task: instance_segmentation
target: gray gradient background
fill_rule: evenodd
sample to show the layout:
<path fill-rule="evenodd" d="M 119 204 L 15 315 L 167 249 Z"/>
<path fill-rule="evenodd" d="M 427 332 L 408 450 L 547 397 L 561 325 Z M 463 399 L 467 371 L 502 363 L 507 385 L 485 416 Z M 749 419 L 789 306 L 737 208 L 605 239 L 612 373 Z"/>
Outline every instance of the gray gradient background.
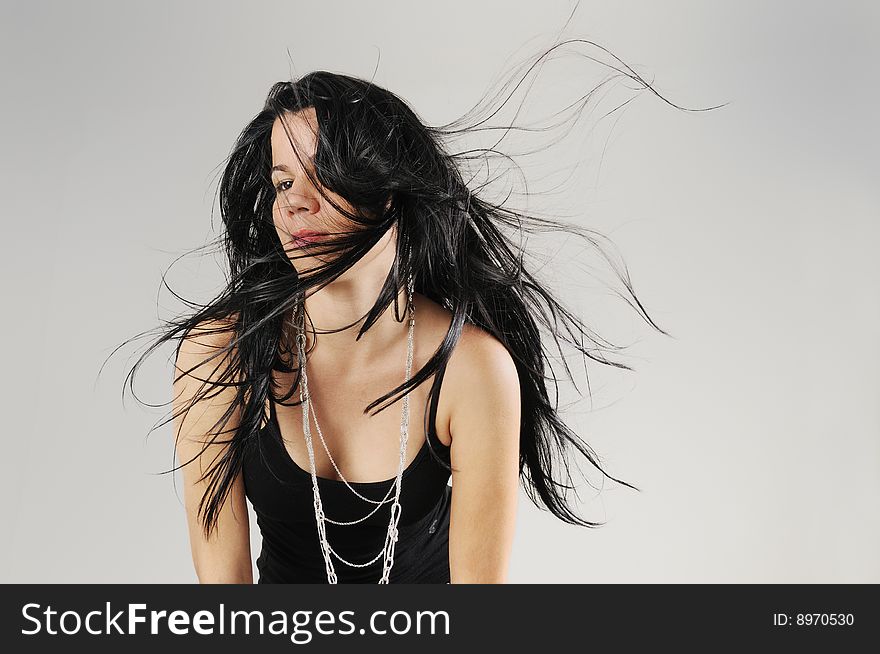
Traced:
<path fill-rule="evenodd" d="M 597 531 L 566 525 L 521 497 L 509 582 L 880 582 L 880 428 L 878 358 L 880 325 L 876 116 L 880 17 L 876 2 L 582 2 L 565 35 L 595 39 L 633 66 L 673 102 L 693 109 L 731 102 L 719 111 L 686 114 L 643 92 L 612 124 L 586 122 L 551 158 L 578 154 L 585 159 L 558 204 L 615 239 L 645 307 L 677 340 L 654 333 L 619 301 L 606 310 L 582 283 L 565 298 L 615 343 L 640 342 L 629 351 L 636 374 L 597 371 L 593 412 L 586 401 L 564 416 L 598 451 L 609 472 L 644 489 L 640 494 L 607 481 L 601 494 L 583 485 L 581 513 L 608 524 Z M 370 77 L 392 89 L 434 124 L 452 120 L 470 107 L 511 61 L 546 47 L 571 10 L 571 2 L 150 2 L 4 2 L 0 21 L 4 96 L 2 122 L 4 422 L 0 476 L 0 582 L 195 582 L 180 494 L 169 475 L 152 474 L 172 466 L 171 426 L 146 434 L 167 412 L 120 400 L 122 374 L 132 347 L 112 359 L 95 386 L 97 368 L 115 345 L 181 308 L 166 290 L 159 295 L 160 275 L 176 256 L 213 237 L 210 214 L 220 164 L 242 126 L 258 109 L 271 83 L 291 76 L 289 50 L 297 73 L 320 68 Z M 220 285 L 218 262 L 189 257 L 168 276 L 174 289 L 204 301 Z M 170 400 L 170 347 L 151 357 L 135 387 L 143 400 L 157 404 Z M 598 81 L 601 68 L 573 57 L 552 75 L 584 75 L 584 92 Z M 530 99 L 538 116 L 561 108 L 561 98 L 546 90 Z M 574 268 L 556 265 L 557 277 L 568 282 Z M 254 559 L 260 544 L 252 514 Z"/>

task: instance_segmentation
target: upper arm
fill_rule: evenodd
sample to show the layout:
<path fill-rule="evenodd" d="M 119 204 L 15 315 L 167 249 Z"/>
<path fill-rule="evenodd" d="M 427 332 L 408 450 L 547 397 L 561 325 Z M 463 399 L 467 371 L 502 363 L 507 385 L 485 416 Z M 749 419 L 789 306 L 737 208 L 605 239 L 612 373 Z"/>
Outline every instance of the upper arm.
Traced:
<path fill-rule="evenodd" d="M 450 523 L 449 548 L 451 583 L 505 583 L 514 536 L 519 484 L 520 390 L 516 364 L 503 344 L 482 330 L 471 332 L 468 338 L 462 337 L 459 346 L 463 350 L 457 358 L 450 420 L 452 475 L 453 488 Z"/>
<path fill-rule="evenodd" d="M 186 515 L 193 561 L 200 583 L 253 583 L 248 516 L 242 474 L 238 473 L 218 515 L 217 524 L 209 539 L 205 537 L 199 514 L 199 505 L 210 486 L 210 478 L 200 479 L 229 445 L 218 443 L 205 444 L 213 439 L 216 427 L 236 397 L 236 387 L 213 387 L 212 383 L 220 380 L 229 355 L 222 353 L 211 359 L 230 339 L 230 333 L 207 333 L 201 328 L 195 328 L 181 342 L 175 365 L 173 388 L 173 397 L 176 449 L 182 470 Z M 219 440 L 229 440 L 240 418 L 237 407 L 219 433 Z M 193 397 L 206 391 L 210 395 L 193 403 Z"/>

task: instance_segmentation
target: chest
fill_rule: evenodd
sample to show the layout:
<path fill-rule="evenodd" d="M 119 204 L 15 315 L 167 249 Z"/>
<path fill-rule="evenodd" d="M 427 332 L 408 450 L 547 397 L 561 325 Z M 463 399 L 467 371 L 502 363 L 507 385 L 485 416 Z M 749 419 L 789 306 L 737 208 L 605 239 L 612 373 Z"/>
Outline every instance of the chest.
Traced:
<path fill-rule="evenodd" d="M 401 428 L 404 404 L 402 399 L 375 414 L 364 412 L 366 406 L 404 381 L 402 374 L 394 376 L 388 372 L 377 372 L 375 376 L 322 370 L 320 375 L 308 372 L 308 386 L 311 399 L 309 410 L 312 447 L 316 475 L 325 479 L 340 480 L 342 475 L 348 482 L 369 483 L 391 479 L 397 474 L 400 457 Z M 293 464 L 305 471 L 310 471 L 310 459 L 303 426 L 303 415 L 298 386 L 287 404 L 275 404 L 275 417 L 285 452 Z M 429 396 L 433 381 L 432 377 L 409 392 L 408 436 L 403 465 L 406 470 L 425 446 L 430 409 Z M 448 447 L 450 441 L 438 403 L 435 426 L 438 442 Z M 278 379 L 280 393 L 288 394 L 294 379 Z M 267 406 L 267 415 L 271 415 L 271 408 Z"/>

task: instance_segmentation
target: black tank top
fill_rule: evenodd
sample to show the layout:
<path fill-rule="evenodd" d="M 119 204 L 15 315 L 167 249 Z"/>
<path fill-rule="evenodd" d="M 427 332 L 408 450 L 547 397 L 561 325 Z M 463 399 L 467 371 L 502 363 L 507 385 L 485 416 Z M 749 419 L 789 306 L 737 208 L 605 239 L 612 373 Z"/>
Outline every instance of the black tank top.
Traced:
<path fill-rule="evenodd" d="M 317 532 L 311 475 L 292 460 L 281 439 L 274 402 L 270 400 L 270 420 L 245 447 L 243 470 L 245 492 L 254 509 L 263 542 L 256 564 L 259 574 L 258 583 L 327 583 L 327 574 Z M 435 422 L 439 389 L 445 369 L 444 365 L 437 372 L 436 390 L 431 397 L 427 434 L 422 448 L 403 474 L 400 497 L 401 511 L 392 567 L 389 577 L 389 583 L 448 583 L 450 579 L 448 560 L 448 535 L 451 497 L 450 471 L 434 459 L 429 447 L 448 465 L 451 450 L 436 438 Z M 334 551 L 351 563 L 365 563 L 378 555 L 377 559 L 365 567 L 352 567 L 330 554 L 339 583 L 377 583 L 382 576 L 384 556 L 379 555 L 385 542 L 392 502 L 387 501 L 367 519 L 355 525 L 341 525 L 325 522 L 327 540 Z M 344 482 L 319 476 L 317 481 L 326 518 L 342 522 L 360 519 L 378 506 L 354 495 Z M 353 488 L 369 499 L 381 502 L 393 485 L 395 477 L 381 482 L 349 482 Z"/>

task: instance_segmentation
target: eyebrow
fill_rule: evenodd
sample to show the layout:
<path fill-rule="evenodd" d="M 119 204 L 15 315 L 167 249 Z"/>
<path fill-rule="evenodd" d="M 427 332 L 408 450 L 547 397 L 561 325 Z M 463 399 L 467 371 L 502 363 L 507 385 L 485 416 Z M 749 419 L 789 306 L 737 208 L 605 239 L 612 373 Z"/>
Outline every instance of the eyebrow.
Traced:
<path fill-rule="evenodd" d="M 270 174 L 276 172 L 274 171 L 279 171 L 292 172 L 286 165 L 282 164 L 278 164 L 271 167 Z M 308 162 L 314 165 L 314 157 L 308 157 Z"/>

